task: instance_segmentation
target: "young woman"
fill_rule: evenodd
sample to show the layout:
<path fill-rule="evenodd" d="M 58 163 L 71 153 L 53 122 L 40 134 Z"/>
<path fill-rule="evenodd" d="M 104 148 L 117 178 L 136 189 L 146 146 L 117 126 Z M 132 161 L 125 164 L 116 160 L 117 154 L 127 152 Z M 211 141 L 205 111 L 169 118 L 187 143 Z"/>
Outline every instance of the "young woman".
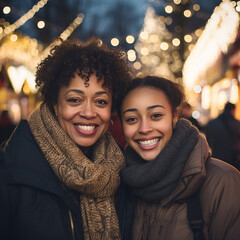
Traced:
<path fill-rule="evenodd" d="M 205 239 L 217 240 L 226 239 L 236 240 L 240 238 L 240 193 L 239 189 L 240 183 L 240 174 L 236 169 L 221 161 L 210 156 L 208 145 L 205 139 L 193 125 L 187 119 L 178 119 L 178 110 L 184 99 L 183 91 L 179 85 L 163 78 L 148 76 L 146 78 L 135 78 L 122 101 L 120 112 L 124 134 L 127 142 L 127 146 L 124 153 L 127 165 L 121 172 L 123 180 L 130 189 L 125 195 L 122 208 L 124 212 L 120 218 L 120 223 L 126 230 L 126 239 L 138 240 L 193 239 L 193 233 L 188 225 L 187 210 L 187 199 L 198 191 L 204 223 L 203 232 Z M 131 230 L 127 230 L 131 224 Z"/>
<path fill-rule="evenodd" d="M 22 120 L 9 140 L 2 150 L 0 160 L 0 239 L 11 240 L 73 240 L 121 239 L 114 201 L 114 196 L 119 184 L 119 171 L 124 167 L 124 158 L 121 150 L 107 130 L 111 117 L 111 111 L 115 109 L 116 104 L 121 97 L 121 89 L 126 86 L 131 76 L 131 72 L 127 65 L 126 59 L 122 52 L 109 48 L 98 40 L 83 45 L 66 41 L 59 46 L 56 46 L 49 56 L 37 68 L 36 81 L 44 101 L 26 120 Z"/>

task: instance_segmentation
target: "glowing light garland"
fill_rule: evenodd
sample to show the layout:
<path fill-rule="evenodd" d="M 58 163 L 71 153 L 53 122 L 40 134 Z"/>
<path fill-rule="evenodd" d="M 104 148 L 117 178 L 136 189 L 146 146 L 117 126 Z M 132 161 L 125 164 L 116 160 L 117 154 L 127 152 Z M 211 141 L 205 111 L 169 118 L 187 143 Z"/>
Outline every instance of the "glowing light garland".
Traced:
<path fill-rule="evenodd" d="M 41 0 L 35 5 L 30 10 L 14 23 L 5 28 L 3 32 L 0 35 L 0 40 L 4 37 L 13 32 L 17 29 L 23 25 L 37 13 L 41 8 L 45 6 L 45 4 L 49 1 L 47 0 Z"/>
<path fill-rule="evenodd" d="M 34 15 L 33 10 L 35 14 L 41 6 L 42 7 L 46 4 L 48 0 L 42 0 L 29 11 L 28 13 L 21 17 L 18 21 L 3 30 L 5 31 L 0 34 L 0 41 L 3 37 L 7 36 L 8 37 L 4 40 L 0 49 L 0 64 L 4 64 L 8 62 L 19 67 L 9 66 L 7 71 L 13 87 L 15 92 L 18 94 L 20 93 L 22 88 L 25 81 L 26 80 L 32 93 L 36 93 L 37 89 L 35 87 L 35 77 L 33 73 L 36 69 L 37 64 L 44 58 L 48 55 L 52 46 L 58 44 L 58 40 L 56 40 L 43 50 L 41 45 L 37 43 L 37 40 L 26 37 L 22 37 L 15 35 L 16 39 L 17 40 L 13 41 L 10 34 L 11 33 L 23 24 Z M 79 14 L 68 27 L 61 33 L 59 37 L 64 41 L 68 38 L 77 27 L 82 23 L 84 16 L 83 14 Z"/>
<path fill-rule="evenodd" d="M 214 67 L 217 63 L 220 64 L 221 54 L 227 54 L 229 46 L 233 43 L 237 35 L 239 24 L 239 14 L 235 10 L 231 3 L 227 0 L 221 3 L 218 7 L 216 7 L 203 32 L 185 63 L 183 70 L 183 76 L 185 87 L 190 90 L 193 89 L 194 85 L 202 81 L 205 81 L 210 78 L 209 74 L 209 70 Z M 216 78 L 217 71 L 220 70 L 214 69 L 212 73 Z"/>
<path fill-rule="evenodd" d="M 58 44 L 57 40 L 51 43 L 48 47 L 43 50 L 43 46 L 37 42 L 37 40 L 26 36 L 24 37 L 18 36 L 16 41 L 12 41 L 10 37 L 14 35 L 8 35 L 4 40 L 1 46 L 0 51 L 0 64 L 3 64 L 9 61 L 13 61 L 17 65 L 22 65 L 27 66 L 30 70 L 34 72 L 37 65 L 40 61 L 48 55 L 52 46 Z M 74 20 L 59 36 L 63 41 L 67 39 L 78 26 L 82 23 L 84 16 L 83 14 L 79 14 Z"/>
<path fill-rule="evenodd" d="M 64 41 L 69 37 L 72 33 L 82 22 L 84 18 L 84 14 L 80 13 L 66 29 L 61 33 L 59 37 Z M 44 59 L 49 53 L 53 45 L 57 45 L 58 43 L 58 39 L 57 39 L 48 46 L 43 52 L 40 56 L 40 60 Z"/>

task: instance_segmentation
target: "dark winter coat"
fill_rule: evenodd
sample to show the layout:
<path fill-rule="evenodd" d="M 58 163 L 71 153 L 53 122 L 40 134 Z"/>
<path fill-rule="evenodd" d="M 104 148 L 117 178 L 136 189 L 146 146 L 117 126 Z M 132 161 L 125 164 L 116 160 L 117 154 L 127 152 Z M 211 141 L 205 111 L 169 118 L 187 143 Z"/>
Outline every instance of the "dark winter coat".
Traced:
<path fill-rule="evenodd" d="M 70 190 L 63 186 L 55 175 L 31 133 L 27 122 L 23 120 L 16 129 L 5 149 L 1 151 L 0 160 L 0 240 L 7 240 L 83 240 L 83 227 L 79 199 L 79 193 Z"/>
<path fill-rule="evenodd" d="M 216 158 L 220 159 L 234 166 L 240 170 L 240 121 L 236 120 L 230 112 L 225 111 L 215 119 L 211 120 L 205 127 L 205 132 L 207 140 L 212 151 L 212 156 Z"/>

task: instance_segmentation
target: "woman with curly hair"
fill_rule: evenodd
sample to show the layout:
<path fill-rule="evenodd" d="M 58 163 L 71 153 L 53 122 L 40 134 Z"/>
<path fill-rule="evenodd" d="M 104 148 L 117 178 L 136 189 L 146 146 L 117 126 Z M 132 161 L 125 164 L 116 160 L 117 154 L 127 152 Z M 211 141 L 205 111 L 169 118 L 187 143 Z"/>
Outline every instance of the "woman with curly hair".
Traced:
<path fill-rule="evenodd" d="M 28 116 L 27 120 L 21 121 L 10 138 L 2 149 L 0 159 L 0 238 L 7 240 L 61 240 L 80 239 L 102 240 L 121 239 L 114 199 L 119 185 L 119 171 L 124 167 L 124 159 L 121 150 L 107 130 L 111 117 L 112 112 L 121 98 L 121 89 L 127 85 L 131 77 L 131 70 L 128 66 L 125 55 L 120 51 L 108 47 L 100 41 L 95 40 L 84 44 L 67 41 L 53 48 L 50 54 L 38 65 L 36 75 L 36 83 L 43 97 L 43 103 Z"/>

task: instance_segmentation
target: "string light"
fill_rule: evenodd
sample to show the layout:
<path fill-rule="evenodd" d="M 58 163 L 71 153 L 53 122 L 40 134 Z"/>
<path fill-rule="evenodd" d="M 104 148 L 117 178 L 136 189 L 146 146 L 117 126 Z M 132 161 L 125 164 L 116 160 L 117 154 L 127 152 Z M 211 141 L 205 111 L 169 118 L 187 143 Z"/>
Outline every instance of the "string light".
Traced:
<path fill-rule="evenodd" d="M 119 45 L 119 39 L 117 38 L 112 38 L 111 41 L 112 46 L 116 46 L 115 47 Z"/>
<path fill-rule="evenodd" d="M 169 5 L 168 4 L 165 8 L 165 12 L 169 14 L 173 12 L 173 7 Z"/>
<path fill-rule="evenodd" d="M 128 35 L 126 38 L 126 42 L 129 44 L 132 44 L 135 40 L 133 36 L 132 35 Z"/>
<path fill-rule="evenodd" d="M 43 21 L 39 21 L 37 24 L 37 25 L 39 29 L 43 29 L 45 26 L 45 22 Z"/>
<path fill-rule="evenodd" d="M 131 50 L 128 50 L 127 54 L 129 61 L 135 61 L 136 59 L 136 52 L 134 50 L 130 49 Z"/>
<path fill-rule="evenodd" d="M 11 8 L 9 6 L 5 6 L 3 9 L 3 13 L 5 14 L 9 14 L 11 12 Z"/>
<path fill-rule="evenodd" d="M 0 40 L 4 37 L 13 32 L 17 29 L 23 25 L 37 13 L 40 9 L 40 8 L 44 7 L 48 0 L 41 0 L 35 5 L 25 14 L 21 17 L 14 23 L 6 27 L 2 33 L 0 35 Z"/>
<path fill-rule="evenodd" d="M 185 87 L 191 90 L 196 83 L 204 80 L 209 79 L 209 71 L 218 61 L 218 64 L 222 53 L 226 54 L 228 50 L 230 44 L 233 43 L 236 38 L 238 30 L 239 22 L 239 15 L 229 1 L 225 1 L 216 7 L 205 28 L 194 47 L 189 56 L 185 62 L 183 69 L 183 76 Z M 212 74 L 215 74 L 212 78 L 216 78 L 216 74 L 221 74 L 216 70 L 218 69 L 213 69 Z"/>
<path fill-rule="evenodd" d="M 69 26 L 61 33 L 59 37 L 64 41 L 69 37 L 72 33 L 82 22 L 84 18 L 84 14 L 81 13 L 77 15 L 77 16 Z M 40 60 L 44 59 L 49 53 L 53 45 L 57 45 L 59 43 L 57 39 L 48 46 L 43 52 L 40 56 Z"/>

